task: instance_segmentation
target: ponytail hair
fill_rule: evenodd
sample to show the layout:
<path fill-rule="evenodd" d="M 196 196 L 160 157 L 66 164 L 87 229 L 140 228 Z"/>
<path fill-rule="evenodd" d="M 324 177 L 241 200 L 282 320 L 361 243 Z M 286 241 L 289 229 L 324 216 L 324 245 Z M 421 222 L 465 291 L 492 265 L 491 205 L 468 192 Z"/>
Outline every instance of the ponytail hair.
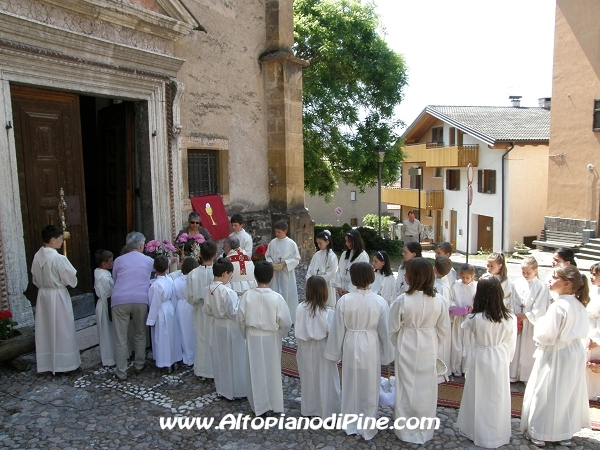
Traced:
<path fill-rule="evenodd" d="M 500 274 L 499 272 L 500 281 L 502 282 L 506 281 L 507 277 L 507 269 L 505 259 L 502 253 L 496 252 L 494 252 L 489 255 L 487 260 L 489 261 L 493 261 L 500 265 L 501 265 Z"/>
<path fill-rule="evenodd" d="M 572 285 L 573 295 L 581 302 L 583 306 L 587 306 L 590 300 L 589 293 L 589 287 L 587 277 L 579 272 L 576 266 L 569 264 L 561 264 L 554 269 L 555 274 L 564 280 L 571 282 Z"/>

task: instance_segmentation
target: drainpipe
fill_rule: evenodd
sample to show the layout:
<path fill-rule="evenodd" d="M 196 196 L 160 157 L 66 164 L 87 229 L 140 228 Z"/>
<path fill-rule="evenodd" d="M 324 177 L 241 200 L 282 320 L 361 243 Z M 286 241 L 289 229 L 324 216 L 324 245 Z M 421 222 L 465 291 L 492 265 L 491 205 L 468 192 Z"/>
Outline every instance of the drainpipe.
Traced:
<path fill-rule="evenodd" d="M 508 153 L 514 149 L 514 143 L 510 141 L 510 146 L 506 152 L 502 156 L 502 187 L 501 210 L 501 221 L 502 219 L 501 228 L 501 249 L 504 254 L 504 247 L 505 225 L 505 158 L 508 154 Z"/>

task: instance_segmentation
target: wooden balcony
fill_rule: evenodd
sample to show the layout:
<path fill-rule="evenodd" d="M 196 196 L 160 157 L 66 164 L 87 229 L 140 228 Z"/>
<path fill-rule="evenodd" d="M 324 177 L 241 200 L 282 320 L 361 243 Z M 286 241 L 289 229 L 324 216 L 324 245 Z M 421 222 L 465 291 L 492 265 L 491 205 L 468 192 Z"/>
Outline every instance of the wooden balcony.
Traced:
<path fill-rule="evenodd" d="M 431 142 L 426 144 L 417 144 L 404 147 L 403 149 L 407 157 L 404 161 L 409 163 L 424 162 L 426 167 L 466 167 L 470 162 L 476 168 L 478 165 L 478 145 L 468 145 L 444 147 L 439 145 L 432 145 Z"/>
<path fill-rule="evenodd" d="M 384 187 L 382 190 L 382 202 L 405 206 L 413 208 L 419 208 L 419 191 L 416 189 L 409 189 L 388 187 Z M 421 190 L 421 200 L 420 205 L 421 209 L 434 210 L 441 210 L 444 206 L 444 190 Z"/>

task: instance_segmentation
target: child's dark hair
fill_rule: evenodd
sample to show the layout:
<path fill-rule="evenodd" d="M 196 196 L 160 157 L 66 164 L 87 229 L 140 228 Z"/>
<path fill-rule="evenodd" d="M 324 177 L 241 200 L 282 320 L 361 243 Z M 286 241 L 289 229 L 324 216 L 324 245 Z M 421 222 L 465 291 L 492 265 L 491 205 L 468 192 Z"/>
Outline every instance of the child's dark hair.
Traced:
<path fill-rule="evenodd" d="M 500 277 L 500 281 L 503 282 L 507 279 L 507 269 L 505 259 L 502 253 L 497 252 L 493 252 L 488 256 L 487 260 L 489 261 L 493 261 L 500 265 L 501 265 L 500 273 L 497 275 Z"/>
<path fill-rule="evenodd" d="M 199 265 L 195 258 L 191 257 L 186 257 L 183 262 L 181 268 L 183 276 L 184 275 L 186 275 L 193 270 Z"/>
<path fill-rule="evenodd" d="M 559 248 L 555 253 L 565 262 L 567 262 L 572 265 L 576 267 L 577 267 L 577 263 L 576 262 L 574 253 L 572 249 L 562 247 L 564 248 Z"/>
<path fill-rule="evenodd" d="M 415 257 L 422 257 L 422 247 L 420 243 L 416 242 L 409 242 L 404 245 L 411 253 L 415 253 Z M 406 261 L 403 261 L 403 262 L 400 268 L 404 269 Z"/>
<path fill-rule="evenodd" d="M 233 214 L 230 220 L 230 223 L 236 223 L 242 225 L 244 224 L 244 220 L 241 214 L 236 214 Z"/>
<path fill-rule="evenodd" d="M 371 284 L 375 281 L 375 277 L 374 270 L 371 264 L 364 262 L 358 262 L 351 265 L 350 270 L 350 276 L 351 282 L 355 287 L 360 288 L 365 288 Z"/>
<path fill-rule="evenodd" d="M 108 250 L 103 249 L 99 249 L 94 253 L 96 263 L 100 268 L 102 264 L 103 263 L 108 262 L 110 258 L 113 258 L 113 253 Z"/>
<path fill-rule="evenodd" d="M 591 274 L 597 275 L 600 274 L 600 263 L 595 263 L 591 265 L 589 270 Z"/>
<path fill-rule="evenodd" d="M 438 256 L 435 260 L 434 266 L 437 271 L 441 278 L 442 277 L 446 276 L 450 271 L 452 268 L 452 261 L 446 256 Z"/>
<path fill-rule="evenodd" d="M 499 323 L 503 320 L 511 318 L 511 311 L 504 305 L 504 293 L 500 281 L 495 277 L 481 278 L 478 282 L 474 298 L 473 315 L 477 313 L 483 313 L 484 318 L 493 322 Z"/>
<path fill-rule="evenodd" d="M 42 229 L 41 236 L 44 242 L 45 243 L 49 243 L 52 238 L 57 238 L 64 234 L 62 228 L 52 225 L 48 225 Z"/>
<path fill-rule="evenodd" d="M 277 230 L 287 231 L 288 230 L 288 226 L 287 222 L 283 220 L 278 220 L 280 221 L 276 221 L 273 227 Z"/>
<path fill-rule="evenodd" d="M 274 271 L 273 266 L 270 262 L 266 261 L 259 261 L 254 267 L 254 277 L 258 283 L 270 283 L 273 277 Z"/>
<path fill-rule="evenodd" d="M 462 264 L 459 269 L 459 276 L 460 276 L 464 273 L 469 274 L 473 276 L 475 275 L 475 269 L 473 265 L 464 263 L 466 264 Z"/>
<path fill-rule="evenodd" d="M 554 273 L 565 281 L 569 281 L 572 285 L 573 295 L 580 301 L 583 306 L 587 306 L 590 300 L 589 293 L 589 287 L 587 277 L 579 272 L 576 266 L 569 264 L 561 264 L 555 268 Z"/>
<path fill-rule="evenodd" d="M 350 259 L 350 262 L 353 262 L 364 250 L 364 244 L 361 236 L 358 231 L 353 229 L 348 232 L 345 236 L 352 241 L 353 247 L 352 245 L 352 250 L 348 249 L 344 252 L 346 260 Z M 349 257 L 352 252 L 352 258 Z"/>
<path fill-rule="evenodd" d="M 437 243 L 436 249 L 438 249 L 438 248 L 444 252 L 446 254 L 452 254 L 453 252 L 453 248 L 451 243 L 449 242 L 442 242 L 438 244 Z"/>
<path fill-rule="evenodd" d="M 159 255 L 154 258 L 154 268 L 157 273 L 161 273 L 161 274 L 166 272 L 169 266 L 169 259 L 164 255 Z"/>
<path fill-rule="evenodd" d="M 234 269 L 232 262 L 226 258 L 221 257 L 216 260 L 213 265 L 213 275 L 216 277 L 222 277 L 224 273 L 228 272 L 229 273 L 233 273 Z"/>
<path fill-rule="evenodd" d="M 377 251 L 374 255 L 374 257 L 378 259 L 380 261 L 384 262 L 384 266 L 380 269 L 380 273 L 382 273 L 385 277 L 390 276 L 393 274 L 390 261 L 389 255 L 384 251 Z"/>
<path fill-rule="evenodd" d="M 209 261 L 215 257 L 217 252 L 217 248 L 216 244 L 212 241 L 204 241 L 200 246 L 200 254 L 203 261 Z"/>
<path fill-rule="evenodd" d="M 435 284 L 435 276 L 432 265 L 425 259 L 421 257 L 416 257 L 407 261 L 405 267 L 406 271 L 405 275 L 406 283 L 410 286 L 406 293 L 411 294 L 418 291 L 423 291 L 424 294 L 431 297 L 435 297 L 434 282 Z"/>
<path fill-rule="evenodd" d="M 315 318 L 317 311 L 323 311 L 327 309 L 326 305 L 328 297 L 328 288 L 327 283 L 323 277 L 319 276 L 312 276 L 306 280 L 306 288 L 305 292 L 306 298 L 305 302 L 310 306 L 310 316 Z"/>
<path fill-rule="evenodd" d="M 333 247 L 331 237 L 331 232 L 328 230 L 324 230 L 317 234 L 317 235 L 315 239 L 320 239 L 326 242 L 327 242 L 327 249 L 326 253 L 328 256 L 329 252 L 333 250 Z"/>

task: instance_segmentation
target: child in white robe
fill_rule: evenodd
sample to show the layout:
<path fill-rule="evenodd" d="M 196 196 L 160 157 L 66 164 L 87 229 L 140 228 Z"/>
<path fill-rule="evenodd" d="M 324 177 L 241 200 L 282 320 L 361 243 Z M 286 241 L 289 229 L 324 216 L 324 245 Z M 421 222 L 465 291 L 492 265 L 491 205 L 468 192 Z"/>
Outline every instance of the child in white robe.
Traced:
<path fill-rule="evenodd" d="M 324 356 L 328 333 L 334 316 L 334 311 L 326 306 L 328 291 L 327 282 L 320 276 L 316 275 L 306 280 L 306 300 L 299 304 L 296 315 L 297 320 L 294 331 L 298 348 L 296 356 L 297 360 L 301 386 L 301 415 L 306 416 L 316 416 L 326 419 L 341 412 L 341 395 L 339 373 L 336 361 L 327 360 Z"/>
<path fill-rule="evenodd" d="M 94 270 L 94 289 L 98 299 L 95 310 L 96 314 L 96 322 L 99 342 L 100 354 L 103 366 L 115 366 L 114 351 L 114 341 L 113 326 L 109 316 L 109 309 L 108 298 L 111 296 L 114 285 L 114 281 L 110 271 L 113 266 L 113 255 L 110 251 L 100 249 L 95 252 L 96 263 L 100 266 Z"/>
<path fill-rule="evenodd" d="M 256 264 L 254 274 L 259 287 L 247 291 L 240 300 L 236 318 L 241 332 L 246 341 L 247 354 L 246 359 L 246 392 L 249 403 L 255 415 L 259 416 L 270 411 L 274 413 L 280 413 L 284 412 L 281 364 L 282 338 L 286 336 L 291 327 L 291 319 L 289 309 L 283 297 L 278 293 L 269 288 L 274 272 L 272 264 L 267 261 L 261 261 Z"/>
<path fill-rule="evenodd" d="M 360 233 L 356 230 L 350 230 L 345 236 L 345 244 L 347 248 L 340 256 L 338 267 L 332 284 L 336 289 L 339 297 L 357 289 L 351 284 L 350 269 L 353 264 L 360 262 L 369 262 L 369 257 L 367 253 L 364 249 L 364 245 Z"/>
<path fill-rule="evenodd" d="M 205 290 L 203 311 L 207 316 L 212 317 L 211 334 L 210 342 L 215 386 L 218 394 L 230 400 L 246 397 L 246 343 L 237 324 L 237 312 L 239 300 L 237 293 L 227 286 L 234 270 L 232 262 L 225 258 L 220 258 L 212 265 L 214 278 Z"/>
<path fill-rule="evenodd" d="M 590 280 L 592 287 L 590 294 L 590 301 L 586 307 L 589 315 L 590 323 L 590 327 L 588 335 L 589 342 L 588 344 L 587 361 L 591 361 L 600 362 L 600 263 L 595 263 L 590 268 Z M 600 394 L 600 373 L 597 373 L 588 368 L 586 372 L 588 392 L 588 399 L 598 401 Z"/>
<path fill-rule="evenodd" d="M 186 299 L 184 294 L 188 275 L 191 271 L 198 267 L 198 263 L 195 258 L 190 257 L 186 257 L 183 262 L 181 268 L 181 276 L 174 279 L 174 287 L 176 302 L 175 306 L 178 322 L 182 346 L 183 364 L 189 366 L 193 366 L 195 361 L 196 345 L 196 338 L 194 328 L 194 308 Z"/>
<path fill-rule="evenodd" d="M 408 242 L 403 248 L 403 262 L 399 268 L 396 281 L 396 296 L 400 295 L 409 289 L 409 287 L 406 283 L 405 276 L 406 269 L 405 268 L 407 262 L 416 257 L 422 257 L 422 248 L 419 242 Z"/>
<path fill-rule="evenodd" d="M 461 327 L 462 323 L 466 320 L 467 316 L 472 310 L 477 283 L 474 279 L 475 275 L 475 270 L 473 266 L 469 264 L 462 264 L 459 270 L 459 280 L 452 286 L 450 300 L 451 334 L 451 350 L 450 365 L 449 369 L 455 377 L 461 377 L 468 367 L 473 344 L 473 334 L 467 329 Z"/>
<path fill-rule="evenodd" d="M 182 360 L 181 338 L 173 300 L 174 294 L 173 278 L 166 276 L 169 265 L 168 257 L 159 254 L 154 260 L 154 269 L 156 273 L 156 279 L 148 291 L 149 303 L 149 311 L 146 325 L 151 327 L 153 357 L 158 368 L 166 368 L 170 372 L 173 366 Z"/>
<path fill-rule="evenodd" d="M 435 252 L 435 257 L 441 256 L 445 256 L 451 258 L 453 251 L 453 245 L 449 242 L 442 242 L 436 245 Z M 456 270 L 452 267 L 450 271 L 447 276 L 448 277 L 449 285 L 452 287 L 457 280 L 457 275 Z"/>
<path fill-rule="evenodd" d="M 393 358 L 393 348 L 388 336 L 388 326 L 389 306 L 383 298 L 373 293 L 368 287 L 374 282 L 374 269 L 368 262 L 355 262 L 350 268 L 351 283 L 357 289 L 346 294 L 339 299 L 325 350 L 325 357 L 335 363 L 342 359 L 342 377 L 343 383 L 341 413 L 362 415 L 362 425 L 355 422 L 345 425 L 345 432 L 350 435 L 359 434 L 366 440 L 372 439 L 377 434 L 377 428 L 371 426 L 377 418 L 380 387 L 381 365 L 389 364 Z"/>
<path fill-rule="evenodd" d="M 450 323 L 448 309 L 444 300 L 434 290 L 435 275 L 430 263 L 425 258 L 414 258 L 406 263 L 406 280 L 410 288 L 395 300 L 390 309 L 389 330 L 392 343 L 395 347 L 395 365 L 396 387 L 394 418 L 426 417 L 435 418 L 436 414 L 438 387 L 436 365 L 438 349 L 446 338 L 446 334 Z M 434 429 L 405 429 L 395 429 L 396 436 L 403 441 L 416 444 L 423 444 L 433 438 Z"/>
<path fill-rule="evenodd" d="M 489 255 L 487 261 L 487 266 L 488 272 L 480 278 L 487 278 L 493 276 L 495 276 L 501 283 L 503 290 L 505 306 L 510 309 L 513 307 L 513 301 L 514 289 L 512 283 L 508 278 L 506 265 L 504 257 L 502 253 L 494 252 Z"/>
<path fill-rule="evenodd" d="M 451 260 L 445 256 L 437 256 L 434 265 L 435 280 L 434 287 L 437 292 L 444 300 L 448 314 L 447 329 L 443 331 L 446 337 L 438 348 L 438 358 L 443 361 L 447 367 L 451 367 L 451 347 L 452 349 L 451 336 L 450 309 L 451 305 L 451 291 L 449 281 L 447 276 L 452 266 Z M 441 383 L 445 381 L 445 377 L 441 375 L 438 379 L 438 383 Z"/>
<path fill-rule="evenodd" d="M 212 379 L 214 376 L 210 346 L 210 338 L 212 319 L 203 312 L 204 297 L 206 288 L 213 280 L 213 274 L 212 265 L 217 252 L 217 247 L 215 243 L 211 241 L 205 241 L 200 247 L 202 262 L 200 266 L 192 270 L 188 275 L 184 292 L 184 296 L 186 300 L 194 309 L 194 329 L 196 340 L 196 350 L 194 364 L 194 374 L 202 381 L 208 378 Z"/>
<path fill-rule="evenodd" d="M 389 257 L 386 251 L 378 251 L 373 256 L 372 263 L 375 273 L 375 280 L 371 286 L 371 290 L 378 295 L 385 299 L 389 306 L 394 301 L 397 296 L 395 294 L 395 287 L 396 279 L 394 278 Z"/>
<path fill-rule="evenodd" d="M 233 232 L 229 235 L 236 237 L 239 242 L 239 246 L 248 256 L 252 257 L 253 241 L 251 236 L 247 233 L 243 227 L 244 225 L 244 220 L 242 214 L 233 214 L 230 220 L 230 222 Z"/>
<path fill-rule="evenodd" d="M 331 238 L 331 234 L 329 230 L 325 230 L 317 234 L 316 239 L 317 246 L 319 249 L 313 256 L 307 270 L 306 278 L 317 275 L 322 277 L 327 282 L 328 291 L 327 306 L 334 308 L 336 303 L 337 298 L 335 289 L 332 283 L 337 271 L 338 265 L 338 261 L 333 249 Z"/>
<path fill-rule="evenodd" d="M 555 268 L 550 288 L 560 296 L 550 305 L 545 315 L 536 322 L 534 329 L 534 339 L 538 345 L 533 369 L 526 387 L 523 402 L 520 431 L 537 446 L 544 446 L 546 441 L 560 441 L 559 445 L 570 446 L 572 436 L 583 428 L 591 427 L 585 372 L 586 350 L 581 340 L 587 338 L 589 327 L 589 316 L 585 307 L 589 301 L 589 289 L 587 280 L 574 265 L 562 265 Z"/>
<path fill-rule="evenodd" d="M 479 280 L 474 300 L 473 313 L 469 314 L 461 326 L 473 333 L 474 341 L 473 354 L 468 367 L 457 422 L 460 431 L 477 446 L 488 448 L 495 448 L 509 443 L 511 438 L 511 402 L 510 383 L 508 379 L 510 361 L 514 353 L 517 330 L 517 322 L 515 317 L 503 303 L 503 292 L 499 281 L 494 277 Z"/>
<path fill-rule="evenodd" d="M 538 263 L 534 257 L 526 257 L 521 264 L 523 276 L 514 281 L 514 292 L 512 309 L 517 318 L 519 331 L 517 338 L 516 350 L 510 366 L 510 382 L 522 381 L 527 382 L 534 364 L 534 353 L 537 347 L 533 338 L 534 326 L 538 319 L 545 314 L 550 304 L 550 298 L 549 287 L 538 278 Z"/>
<path fill-rule="evenodd" d="M 298 304 L 298 294 L 296 282 L 295 269 L 298 265 L 300 261 L 300 254 L 296 243 L 286 235 L 288 230 L 288 224 L 282 220 L 278 220 L 274 225 L 275 238 L 269 244 L 265 256 L 266 260 L 272 263 L 275 271 L 275 274 L 270 284 L 272 290 L 282 295 L 286 302 L 290 311 L 292 324 L 295 322 L 295 314 Z"/>
<path fill-rule="evenodd" d="M 79 350 L 75 332 L 75 325 L 71 299 L 67 289 L 68 285 L 74 288 L 77 284 L 76 271 L 67 258 L 56 251 L 63 245 L 63 229 L 49 224 L 42 231 L 44 246 L 35 254 L 31 268 L 33 284 L 39 289 L 37 296 L 35 322 L 36 364 L 38 373 L 50 371 L 54 374 L 58 372 L 68 372 L 78 369 L 81 363 Z"/>

